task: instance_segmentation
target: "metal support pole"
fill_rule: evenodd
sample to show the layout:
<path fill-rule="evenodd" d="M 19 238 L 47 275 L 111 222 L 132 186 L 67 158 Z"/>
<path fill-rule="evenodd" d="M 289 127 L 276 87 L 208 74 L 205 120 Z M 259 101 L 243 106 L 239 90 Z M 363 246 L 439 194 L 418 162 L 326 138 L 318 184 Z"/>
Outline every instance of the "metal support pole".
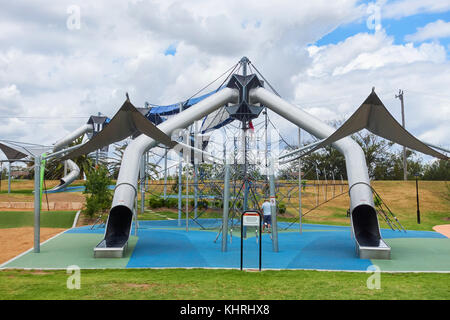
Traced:
<path fill-rule="evenodd" d="M 222 252 L 226 252 L 227 250 L 228 227 L 228 223 L 230 192 L 229 182 L 230 180 L 230 164 L 226 163 L 225 166 L 224 187 L 223 209 L 222 231 Z"/>
<path fill-rule="evenodd" d="M 179 169 L 178 172 L 178 226 L 181 226 L 182 207 L 182 156 L 180 155 Z"/>
<path fill-rule="evenodd" d="M 244 142 L 244 184 L 245 182 L 244 189 L 244 211 L 248 210 L 248 197 L 249 187 L 247 179 L 248 162 L 247 161 L 247 124 L 244 120 L 243 124 Z M 249 61 L 247 57 L 243 57 L 240 61 L 242 68 L 243 76 L 247 76 L 247 66 Z M 243 94 L 245 95 L 245 87 L 242 89 L 244 90 Z M 246 235 L 246 227 L 244 231 L 245 237 Z"/>
<path fill-rule="evenodd" d="M 272 241 L 273 249 L 274 253 L 279 251 L 278 244 L 278 233 L 277 218 L 277 214 L 276 205 L 271 205 L 272 226 Z M 271 172 L 269 177 L 270 191 L 270 196 L 271 198 L 275 197 L 275 187 L 274 174 L 275 173 Z"/>
<path fill-rule="evenodd" d="M 135 205 L 133 209 L 133 213 L 135 226 L 134 231 L 134 235 L 137 236 L 138 222 L 137 214 L 138 202 L 137 195 L 135 198 Z"/>
<path fill-rule="evenodd" d="M 399 98 L 401 103 L 401 107 L 402 123 L 403 128 L 405 128 L 405 121 L 404 104 L 403 91 L 401 90 L 399 90 L 399 94 L 395 96 L 397 97 L 395 98 Z M 407 147 L 403 146 L 403 178 L 406 182 L 407 178 L 407 165 L 406 152 L 406 148 Z"/>
<path fill-rule="evenodd" d="M 183 156 L 182 152 L 179 153 L 180 157 L 179 170 L 178 175 L 179 173 L 178 180 L 178 226 L 181 226 L 182 208 L 182 166 Z M 183 106 L 182 103 L 180 103 L 179 108 L 180 114 L 183 110 Z M 189 144 L 189 141 L 185 141 L 185 142 Z"/>
<path fill-rule="evenodd" d="M 146 158 L 144 153 L 141 158 L 141 183 L 140 187 L 141 195 L 140 210 L 141 214 L 144 213 L 145 205 L 145 160 Z"/>
<path fill-rule="evenodd" d="M 145 175 L 145 191 L 148 192 L 149 184 L 149 175 L 147 174 L 148 170 L 149 156 L 149 152 L 146 152 L 145 155 L 145 171 L 144 169 Z"/>
<path fill-rule="evenodd" d="M 40 250 L 40 182 L 41 160 L 41 156 L 37 156 L 33 159 L 35 160 L 34 177 L 34 252 L 39 254 Z"/>
<path fill-rule="evenodd" d="M 302 233 L 302 165 L 301 158 L 298 159 L 299 174 L 298 172 L 299 184 L 299 232 Z M 302 129 L 298 128 L 298 137 L 299 149 L 301 146 L 301 130 Z"/>
<path fill-rule="evenodd" d="M 244 153 L 244 175 L 243 173 L 244 181 L 244 194 L 243 207 L 244 211 L 248 210 L 248 197 L 249 187 L 247 179 L 248 179 L 248 171 L 247 150 L 247 131 L 246 124 L 243 123 L 244 128 L 243 129 L 243 133 Z"/>
<path fill-rule="evenodd" d="M 248 194 L 249 190 L 248 179 L 248 174 L 247 169 L 248 171 L 247 150 L 247 130 L 246 123 L 243 122 L 243 133 L 244 153 L 244 171 L 243 175 L 244 179 L 244 192 L 243 207 L 243 211 L 249 210 L 248 209 Z M 243 235 L 245 239 L 247 236 L 247 227 L 245 226 L 240 226 L 243 230 Z"/>
<path fill-rule="evenodd" d="M 193 171 L 194 177 L 194 218 L 197 219 L 198 211 L 198 158 L 194 152 L 194 173 Z M 197 139 L 196 135 L 198 134 L 198 129 L 197 122 L 194 122 L 194 146 L 199 147 L 196 145 Z M 202 146 L 200 146 L 200 149 L 202 149 Z"/>
<path fill-rule="evenodd" d="M 8 167 L 8 193 L 11 193 L 11 162 L 8 162 L 9 166 Z"/>
<path fill-rule="evenodd" d="M 335 195 L 335 189 L 336 183 L 334 173 L 335 172 L 331 171 L 332 175 L 333 183 L 333 187 L 332 196 L 334 199 Z"/>
<path fill-rule="evenodd" d="M 163 192 L 164 198 L 165 201 L 167 197 L 167 161 L 168 149 L 165 150 L 164 161 L 164 190 Z"/>
<path fill-rule="evenodd" d="M 316 206 L 320 205 L 319 204 L 319 190 L 320 192 L 319 185 L 319 178 L 317 166 L 315 167 L 316 171 L 317 185 L 316 192 L 317 190 L 316 197 Z"/>
<path fill-rule="evenodd" d="M 419 201 L 418 184 L 418 176 L 416 176 L 416 194 L 417 210 L 417 223 L 420 224 L 420 214 Z"/>
<path fill-rule="evenodd" d="M 265 111 L 265 170 L 266 180 L 268 176 L 268 129 L 267 131 L 268 125 L 268 111 L 266 106 Z"/>
<path fill-rule="evenodd" d="M 326 202 L 327 198 L 327 182 L 326 171 L 324 167 L 324 178 L 325 182 L 324 187 L 324 199 Z"/>
<path fill-rule="evenodd" d="M 186 181 L 186 191 L 185 189 L 186 197 L 185 203 L 186 213 L 185 211 L 186 219 L 186 232 L 190 231 L 189 230 L 188 228 L 189 216 L 189 162 L 187 162 L 185 167 L 186 171 L 185 177 Z"/>
<path fill-rule="evenodd" d="M 197 219 L 198 215 L 198 165 L 197 160 L 194 160 L 194 218 Z"/>

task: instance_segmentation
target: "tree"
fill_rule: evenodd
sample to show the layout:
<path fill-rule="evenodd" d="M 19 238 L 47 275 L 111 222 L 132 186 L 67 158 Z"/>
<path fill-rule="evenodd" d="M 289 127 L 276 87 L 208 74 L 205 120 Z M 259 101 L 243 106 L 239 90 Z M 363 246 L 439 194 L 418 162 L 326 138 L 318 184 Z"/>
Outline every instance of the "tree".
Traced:
<path fill-rule="evenodd" d="M 302 167 L 303 179 L 312 180 L 316 180 L 316 167 L 318 171 L 319 178 L 323 179 L 325 174 L 326 174 L 328 180 L 334 174 L 335 178 L 344 177 L 346 176 L 345 158 L 341 153 L 331 146 L 325 146 L 327 147 L 305 156 L 301 159 Z M 298 161 L 294 160 L 287 165 L 287 166 L 280 170 L 278 179 L 288 179 L 298 176 Z M 303 145 L 307 145 L 313 142 L 309 141 Z"/>
<path fill-rule="evenodd" d="M 91 217 L 106 210 L 110 207 L 112 199 L 112 193 L 109 187 L 112 183 L 107 167 L 103 165 L 100 165 L 95 168 L 91 169 L 87 174 L 87 178 L 85 184 L 85 189 L 84 194 L 87 194 L 86 199 L 86 204 L 83 211 L 87 216 Z"/>
<path fill-rule="evenodd" d="M 117 179 L 118 177 L 124 153 L 128 145 L 128 143 L 116 147 L 114 152 L 113 153 L 115 157 L 111 159 L 111 160 L 108 165 L 108 169 L 111 173 L 111 175 L 113 179 Z M 147 163 L 146 170 L 146 174 L 149 178 L 151 180 L 155 180 L 159 178 L 158 175 L 159 175 L 160 165 L 152 163 Z"/>
<path fill-rule="evenodd" d="M 385 139 L 381 138 L 374 134 L 366 130 L 358 132 L 351 137 L 360 145 L 364 152 L 369 175 L 370 179 L 379 180 L 384 170 L 388 170 L 392 164 L 391 154 L 390 150 L 394 143 Z"/>
<path fill-rule="evenodd" d="M 49 180 L 53 180 L 64 176 L 64 161 L 60 161 L 59 159 L 50 159 L 46 164 L 45 179 Z M 72 159 L 80 169 L 80 177 L 83 177 L 86 173 L 90 171 L 93 166 L 93 160 L 86 155 L 82 155 Z M 83 140 L 83 135 L 72 142 L 68 147 L 70 147 L 81 144 Z"/>
<path fill-rule="evenodd" d="M 446 160 L 438 160 L 433 162 L 433 163 L 429 165 L 425 165 L 423 176 L 424 181 L 425 180 L 432 180 L 449 181 L 450 179 L 450 161 Z"/>

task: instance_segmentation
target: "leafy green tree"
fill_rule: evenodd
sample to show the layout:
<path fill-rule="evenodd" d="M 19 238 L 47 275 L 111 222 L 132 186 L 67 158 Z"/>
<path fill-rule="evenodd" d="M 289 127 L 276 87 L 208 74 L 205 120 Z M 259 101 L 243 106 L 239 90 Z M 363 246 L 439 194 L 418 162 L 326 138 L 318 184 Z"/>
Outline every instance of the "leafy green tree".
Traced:
<path fill-rule="evenodd" d="M 425 180 L 432 180 L 449 181 L 450 179 L 450 161 L 446 160 L 438 160 L 433 162 L 433 163 L 429 165 L 425 165 L 423 176 L 424 181 Z"/>
<path fill-rule="evenodd" d="M 63 177 L 64 173 L 64 161 L 57 159 L 52 159 L 46 163 L 45 179 L 52 180 Z M 93 166 L 94 162 L 88 155 L 82 155 L 70 160 L 76 163 L 80 170 L 80 177 L 83 177 L 86 173 L 90 171 Z M 79 137 L 68 146 L 70 147 L 81 144 L 83 140 L 83 137 Z"/>
<path fill-rule="evenodd" d="M 83 212 L 90 217 L 109 209 L 112 199 L 112 193 L 108 186 L 112 184 L 108 169 L 104 165 L 100 165 L 95 168 L 91 169 L 87 174 L 87 179 L 85 183 L 85 189 L 84 193 L 87 194 L 86 199 L 86 204 Z"/>
<path fill-rule="evenodd" d="M 334 173 L 335 178 L 339 179 L 341 175 L 345 178 L 346 174 L 345 158 L 341 153 L 331 146 L 326 146 L 326 147 L 302 158 L 302 172 L 303 174 L 302 179 L 312 180 L 316 180 L 316 168 L 317 168 L 320 180 L 324 178 L 324 173 L 329 180 Z M 283 179 L 291 179 L 294 177 L 298 178 L 298 161 L 291 161 L 288 165 L 281 169 L 278 178 Z M 306 145 L 312 143 L 310 140 L 303 145 Z"/>
<path fill-rule="evenodd" d="M 360 145 L 364 152 L 369 175 L 370 179 L 378 180 L 377 174 L 379 174 L 392 165 L 391 158 L 391 148 L 394 144 L 394 143 L 385 139 L 381 138 L 374 134 L 366 130 L 362 130 L 352 135 L 352 138 Z"/>
<path fill-rule="evenodd" d="M 107 165 L 113 179 L 117 179 L 118 177 L 124 152 L 129 143 L 126 143 L 120 146 L 116 146 L 115 150 L 113 153 L 114 156 L 112 157 Z M 151 163 L 149 162 L 146 167 L 146 173 L 150 180 L 154 180 L 159 179 L 158 175 L 161 168 L 161 166 L 157 164 Z"/>

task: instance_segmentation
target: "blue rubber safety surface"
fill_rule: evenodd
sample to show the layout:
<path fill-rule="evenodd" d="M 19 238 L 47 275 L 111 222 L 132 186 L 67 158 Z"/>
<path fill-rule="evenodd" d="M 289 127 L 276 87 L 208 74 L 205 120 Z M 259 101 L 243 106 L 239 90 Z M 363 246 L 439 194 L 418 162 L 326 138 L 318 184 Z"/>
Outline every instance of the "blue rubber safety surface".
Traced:
<path fill-rule="evenodd" d="M 63 189 L 58 190 L 54 190 L 48 189 L 50 190 L 45 190 L 44 193 L 51 194 L 49 193 L 53 193 L 72 192 L 82 192 L 85 190 L 85 186 L 70 186 Z M 115 186 L 116 185 L 109 185 L 107 189 L 114 190 Z"/>
<path fill-rule="evenodd" d="M 240 268 L 240 237 L 233 235 L 231 243 L 229 238 L 226 252 L 221 252 L 221 236 L 214 242 L 217 236 L 217 230 L 200 230 L 199 225 L 206 226 L 220 225 L 219 219 L 199 219 L 197 224 L 190 219 L 189 224 L 190 231 L 186 231 L 185 219 L 179 222 L 175 220 L 153 221 L 139 221 L 138 240 L 126 268 Z M 368 259 L 361 259 L 356 255 L 354 240 L 352 240 L 350 227 L 338 226 L 303 224 L 303 231 L 301 235 L 298 231 L 298 224 L 294 224 L 289 231 L 279 232 L 279 252 L 274 252 L 269 234 L 264 233 L 262 237 L 262 269 L 308 269 L 331 270 L 365 271 L 373 262 Z M 258 244 L 256 240 L 254 229 L 248 231 L 248 237 L 244 241 L 244 268 L 258 268 Z M 412 231 L 402 232 L 383 229 L 382 234 L 384 239 L 397 238 L 447 238 L 437 232 L 421 231 Z M 104 233 L 105 229 L 97 226 L 74 228 L 65 233 L 76 233 L 81 235 L 85 233 Z M 280 222 L 278 226 L 280 230 L 289 224 Z M 130 231 L 134 234 L 134 228 Z"/>

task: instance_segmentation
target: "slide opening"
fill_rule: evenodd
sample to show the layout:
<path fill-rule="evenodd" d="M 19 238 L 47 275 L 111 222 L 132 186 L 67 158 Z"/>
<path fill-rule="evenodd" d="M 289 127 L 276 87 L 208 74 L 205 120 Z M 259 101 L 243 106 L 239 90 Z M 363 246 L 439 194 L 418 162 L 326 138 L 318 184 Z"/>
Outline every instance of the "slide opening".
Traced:
<path fill-rule="evenodd" d="M 376 210 L 370 205 L 363 204 L 358 206 L 353 210 L 352 215 L 352 220 L 355 237 L 360 246 L 379 247 L 381 238 Z"/>
<path fill-rule="evenodd" d="M 132 220 L 132 210 L 125 206 L 120 205 L 112 208 L 109 215 L 107 227 L 105 237 L 106 247 L 123 247 L 127 242 L 129 237 Z"/>

